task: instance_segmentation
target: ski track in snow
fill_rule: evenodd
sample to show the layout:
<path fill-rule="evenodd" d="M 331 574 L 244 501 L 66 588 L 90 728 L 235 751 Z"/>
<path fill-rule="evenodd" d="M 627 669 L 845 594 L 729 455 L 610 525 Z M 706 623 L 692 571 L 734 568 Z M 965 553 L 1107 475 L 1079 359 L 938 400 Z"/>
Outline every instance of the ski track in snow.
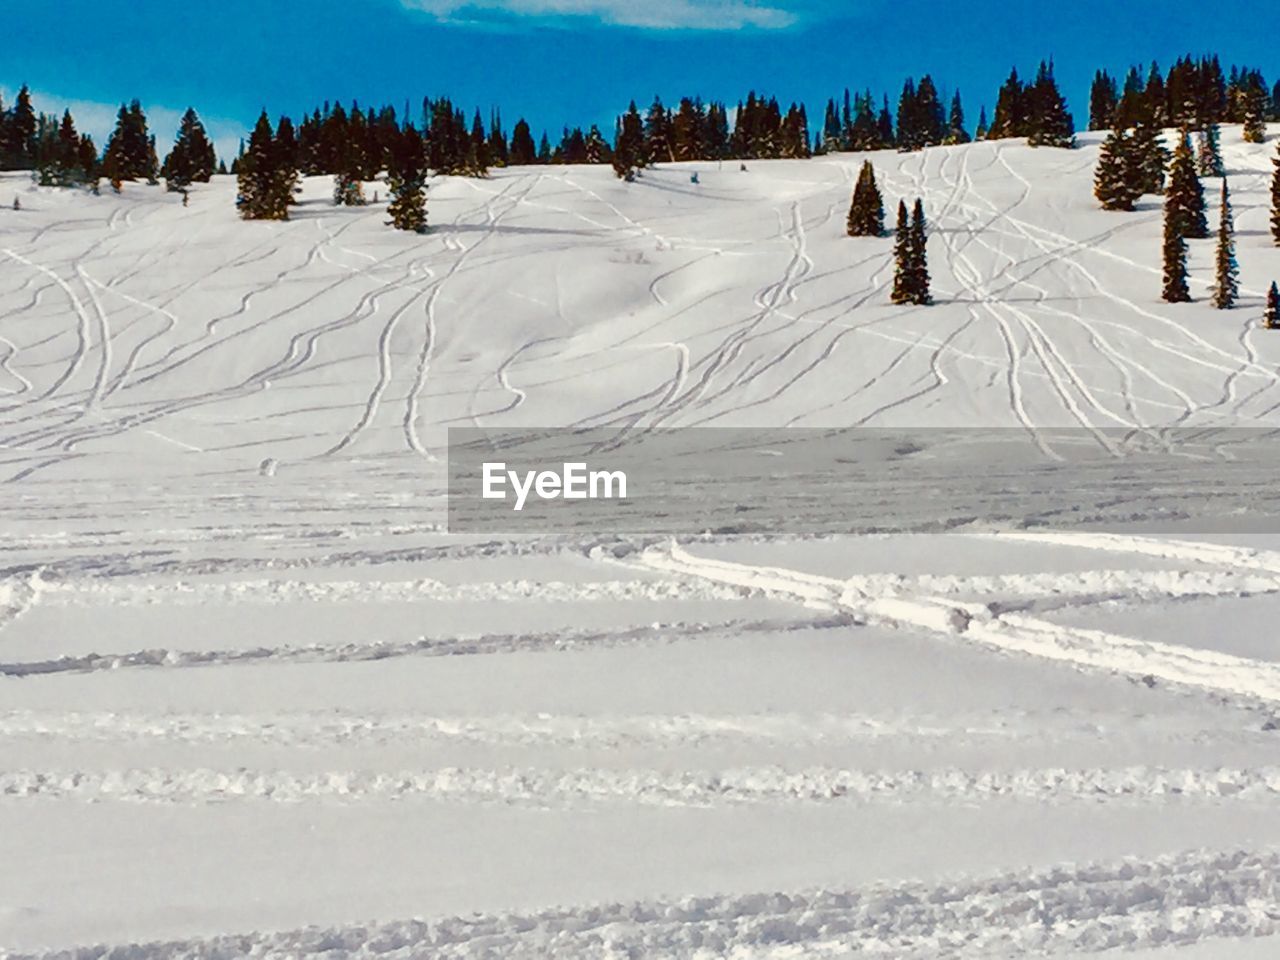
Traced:
<path fill-rule="evenodd" d="M 1280 853 L 1268 851 L 1191 851 L 1144 862 L 1133 860 L 1069 864 L 928 883 L 868 885 L 862 888 L 760 893 L 596 904 L 573 909 L 555 908 L 530 913 L 488 914 L 297 930 L 16 955 L 11 960 L 155 960 L 172 957 L 207 960 L 244 956 L 273 960 L 321 957 L 331 960 L 408 960 L 415 957 L 504 957 L 508 958 L 661 956 L 677 958 L 754 957 L 781 960 L 797 957 L 890 956 L 913 960 L 955 960 L 984 956 L 1050 956 L 1187 944 L 1228 937 L 1268 937 L 1280 933 Z"/>
<path fill-rule="evenodd" d="M 0 798 L 197 804 L 248 801 L 283 803 L 323 800 L 351 803 L 386 800 L 435 800 L 464 803 L 486 802 L 546 808 L 594 803 L 622 802 L 649 805 L 706 807 L 723 804 L 873 802 L 962 803 L 996 798 L 1045 804 L 1113 802 L 1129 803 L 1214 802 L 1224 799 L 1273 805 L 1280 796 L 1280 767 L 1189 769 L 1120 768 L 1080 770 L 1054 769 L 972 772 L 954 769 L 923 771 L 877 771 L 767 767 L 669 773 L 649 770 L 563 770 L 445 768 L 427 771 L 293 773 L 279 770 L 139 769 L 104 771 L 0 771 Z"/>

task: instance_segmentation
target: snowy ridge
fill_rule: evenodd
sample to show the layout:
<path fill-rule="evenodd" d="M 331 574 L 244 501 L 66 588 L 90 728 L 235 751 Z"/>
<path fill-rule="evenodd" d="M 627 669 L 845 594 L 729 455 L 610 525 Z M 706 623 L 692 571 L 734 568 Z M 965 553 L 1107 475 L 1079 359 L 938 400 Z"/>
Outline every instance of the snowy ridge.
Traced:
<path fill-rule="evenodd" d="M 1145 862 L 1133 860 L 1077 864 L 951 880 L 946 882 L 870 885 L 856 889 L 691 897 L 548 909 L 533 913 L 494 914 L 235 935 L 180 941 L 91 946 L 33 954 L 14 954 L 10 960 L 214 960 L 250 956 L 264 960 L 323 958 L 330 960 L 409 960 L 420 957 L 578 958 L 656 956 L 676 958 L 838 956 L 854 954 L 937 960 L 982 956 L 1062 955 L 1193 943 L 1214 938 L 1272 936 L 1280 930 L 1280 853 L 1190 851 Z"/>
<path fill-rule="evenodd" d="M 568 770 L 449 768 L 417 772 L 328 771 L 321 773 L 292 773 L 287 771 L 143 769 L 104 771 L 11 771 L 0 773 L 0 797 L 196 804 L 247 800 L 286 803 L 320 799 L 346 803 L 411 799 L 556 807 L 601 802 L 704 807 L 722 804 L 861 802 L 957 802 L 1004 799 L 1042 803 L 1116 802 L 1164 804 L 1175 801 L 1248 801 L 1272 803 L 1280 796 L 1280 767 L 1193 769 L 1128 768 L 1072 770 L 1059 768 L 972 772 L 956 769 L 921 771 L 872 771 L 820 768 L 790 771 L 777 767 L 753 767 L 713 771 L 614 770 L 595 768 Z"/>
<path fill-rule="evenodd" d="M 957 636 L 1009 652 L 1021 653 L 1149 680 L 1154 679 L 1269 702 L 1280 702 L 1280 665 L 1216 652 L 1134 639 L 1099 631 L 1064 626 L 1017 613 L 1000 613 L 989 604 L 965 603 L 927 595 L 874 597 L 863 592 L 856 578 L 845 580 L 786 569 L 699 558 L 674 543 L 663 549 L 651 549 L 641 554 L 637 562 L 646 567 L 759 590 L 770 596 L 786 597 L 816 608 L 845 611 L 856 618 L 883 626 L 918 628 Z M 1141 538 L 1119 538 L 1108 543 L 1142 544 Z M 1210 549 L 1205 556 L 1235 556 L 1233 550 L 1223 553 Z M 1076 543 L 1072 535 L 1064 535 L 1061 543 Z"/>
<path fill-rule="evenodd" d="M 830 628 L 849 624 L 848 618 L 837 616 L 810 620 L 779 619 L 676 622 L 592 629 L 563 628 L 539 632 L 465 635 L 450 637 L 424 637 L 403 641 L 371 641 L 336 644 L 289 645 L 195 651 L 165 648 L 157 648 L 113 654 L 69 655 L 46 660 L 0 662 L 0 676 L 26 677 L 53 674 L 154 667 L 179 668 L 251 663 L 324 662 L 368 661 L 411 656 L 459 656 L 538 651 L 572 650 L 595 646 L 616 646 L 633 643 L 656 642 L 708 634 L 763 632 Z"/>

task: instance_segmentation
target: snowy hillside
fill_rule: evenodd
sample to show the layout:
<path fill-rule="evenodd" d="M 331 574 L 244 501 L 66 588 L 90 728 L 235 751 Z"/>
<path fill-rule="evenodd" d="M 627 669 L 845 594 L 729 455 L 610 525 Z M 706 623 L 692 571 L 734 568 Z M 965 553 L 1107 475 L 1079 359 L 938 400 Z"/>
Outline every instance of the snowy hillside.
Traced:
<path fill-rule="evenodd" d="M 661 166 L 628 185 L 601 167 L 528 167 L 432 182 L 426 237 L 386 228 L 385 204 L 336 209 L 328 178 L 309 179 L 288 223 L 239 221 L 230 177 L 193 187 L 190 200 L 133 183 L 119 196 L 39 189 L 18 174 L 0 175 L 0 856 L 0 956 L 29 957 L 1084 957 L 1111 950 L 1146 960 L 1250 960 L 1280 952 L 1280 536 L 1020 533 L 853 537 L 465 536 L 445 530 L 443 463 L 448 426 L 872 426 L 1009 427 L 1043 450 L 1048 428 L 1073 427 L 1105 448 L 1115 427 L 1136 439 L 1164 427 L 1280 426 L 1280 334 L 1260 327 L 1262 294 L 1280 269 L 1267 227 L 1274 142 L 1248 144 L 1224 127 L 1244 293 L 1235 311 L 1210 308 L 1212 241 L 1192 241 L 1193 304 L 1160 302 L 1158 198 L 1129 213 L 1103 213 L 1090 193 L 1100 134 L 1070 152 L 1005 142 L 872 155 L 888 205 L 924 198 L 935 306 L 891 306 L 892 240 L 845 236 L 850 189 L 865 156 Z"/>

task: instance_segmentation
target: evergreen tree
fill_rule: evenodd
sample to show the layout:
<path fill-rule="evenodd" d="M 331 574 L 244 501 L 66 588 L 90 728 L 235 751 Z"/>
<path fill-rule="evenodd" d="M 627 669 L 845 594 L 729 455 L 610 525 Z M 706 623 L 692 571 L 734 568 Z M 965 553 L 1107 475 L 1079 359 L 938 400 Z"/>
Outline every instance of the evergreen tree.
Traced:
<path fill-rule="evenodd" d="M 1265 88 L 1260 83 L 1250 85 L 1245 94 L 1243 118 L 1243 138 L 1246 142 L 1255 143 L 1261 143 L 1265 141 L 1266 96 Z"/>
<path fill-rule="evenodd" d="M 1234 305 L 1238 296 L 1238 278 L 1239 270 L 1234 247 L 1234 226 L 1226 179 L 1222 183 L 1220 222 L 1216 255 L 1216 280 L 1212 304 L 1219 309 L 1229 309 Z"/>
<path fill-rule="evenodd" d="M 425 196 L 427 173 L 425 145 L 419 132 L 409 123 L 397 134 L 391 144 L 388 157 L 388 179 L 392 198 L 387 207 L 391 225 L 398 229 L 420 233 L 427 231 L 426 200 Z"/>
<path fill-rule="evenodd" d="M 1187 247 L 1181 227 L 1181 211 L 1176 207 L 1171 192 L 1166 198 L 1164 210 L 1163 245 L 1163 299 L 1169 303 L 1187 302 L 1191 299 L 1187 282 Z"/>
<path fill-rule="evenodd" d="M 1224 170 L 1220 147 L 1220 137 L 1219 128 L 1216 123 L 1208 123 L 1199 134 L 1199 147 L 1197 157 L 1197 171 L 1200 176 L 1207 176 L 1220 177 L 1224 176 Z"/>
<path fill-rule="evenodd" d="M 912 258 L 912 236 L 905 202 L 900 200 L 897 215 L 894 248 L 895 270 L 891 295 L 891 302 L 898 305 L 912 302 L 911 282 L 913 265 Z"/>
<path fill-rule="evenodd" d="M 664 107 L 659 97 L 656 96 L 645 119 L 645 139 L 648 162 L 653 163 L 676 160 L 672 141 L 671 117 Z"/>
<path fill-rule="evenodd" d="M 706 128 L 706 118 L 705 109 L 700 101 L 686 97 L 681 100 L 672 122 L 673 147 L 675 159 L 682 161 L 702 159 L 704 155 L 704 136 Z"/>
<path fill-rule="evenodd" d="M 498 167 L 506 167 L 509 161 L 509 152 L 507 140 L 502 127 L 500 112 L 495 109 L 491 115 L 489 135 L 489 153 L 492 163 Z"/>
<path fill-rule="evenodd" d="M 296 179 L 296 171 L 285 157 L 281 157 L 277 150 L 272 126 L 264 109 L 250 137 L 247 151 L 238 161 L 238 188 L 237 205 L 243 219 L 288 220 L 288 209 Z"/>
<path fill-rule="evenodd" d="M 611 161 L 611 151 L 601 132 L 596 124 L 592 124 L 585 140 L 585 162 L 589 164 L 601 164 Z"/>
<path fill-rule="evenodd" d="M 148 133 L 147 122 L 139 101 L 135 99 L 130 104 L 121 106 L 118 112 L 116 126 L 108 141 L 104 155 L 104 165 L 112 170 L 113 183 L 142 178 L 154 183 L 159 171 L 155 156 L 154 141 Z"/>
<path fill-rule="evenodd" d="M 987 116 L 985 106 L 981 106 L 980 111 L 979 120 L 975 132 L 974 140 L 978 141 L 985 141 L 989 135 Z"/>
<path fill-rule="evenodd" d="M 1088 129 L 1092 131 L 1108 130 L 1112 128 L 1118 103 L 1118 90 L 1115 80 L 1104 70 L 1099 70 L 1095 75 L 1091 89 L 1090 100 L 1090 111 Z"/>
<path fill-rule="evenodd" d="M 1025 92 L 1015 67 L 1000 90 L 993 118 L 985 139 L 1004 139 L 1025 135 L 1027 130 Z"/>
<path fill-rule="evenodd" d="M 70 186 L 84 181 L 85 177 L 81 152 L 81 140 L 69 111 L 65 111 L 59 123 L 42 114 L 37 120 L 37 170 L 38 182 L 44 186 Z"/>
<path fill-rule="evenodd" d="M 930 288 L 930 278 L 927 267 L 927 228 L 921 199 L 916 198 L 910 230 L 910 254 L 911 258 L 910 283 L 912 302 L 918 305 L 928 305 L 932 303 Z"/>
<path fill-rule="evenodd" d="M 1280 329 L 1280 288 L 1274 280 L 1268 291 L 1264 316 L 1264 326 L 1269 329 Z"/>
<path fill-rule="evenodd" d="M 1280 144 L 1277 145 L 1277 156 L 1272 159 L 1274 169 L 1271 184 L 1271 232 L 1275 243 L 1280 247 Z"/>
<path fill-rule="evenodd" d="M 1167 166 L 1171 156 L 1161 141 L 1160 129 L 1150 122 L 1142 121 L 1132 131 L 1129 142 L 1129 150 L 1132 169 L 1132 176 L 1141 194 L 1159 194 L 1164 192 Z"/>
<path fill-rule="evenodd" d="M 1209 236 L 1202 185 L 1197 175 L 1190 145 L 1189 135 L 1185 129 L 1181 133 L 1170 165 L 1168 186 L 1166 192 L 1166 214 L 1178 234 L 1185 239 L 1203 239 Z"/>
<path fill-rule="evenodd" d="M 1027 98 L 1029 111 L 1027 136 L 1029 145 L 1074 148 L 1074 122 L 1054 77 L 1052 62 L 1046 63 L 1041 61 L 1037 78 L 1027 92 Z"/>
<path fill-rule="evenodd" d="M 1143 193 L 1140 169 L 1134 164 L 1132 139 L 1125 131 L 1117 129 L 1110 132 L 1102 145 L 1094 181 L 1094 193 L 1104 209 L 1131 211 Z"/>
<path fill-rule="evenodd" d="M 615 144 L 613 166 L 618 178 L 629 178 L 634 176 L 635 171 L 647 165 L 648 156 L 643 123 L 633 100 L 626 113 L 619 119 Z"/>
<path fill-rule="evenodd" d="M 335 205 L 350 206 L 360 206 L 366 203 L 363 190 L 362 177 L 365 160 L 363 146 L 359 141 L 349 139 L 345 142 L 338 168 L 334 176 L 334 185 L 333 200 Z"/>
<path fill-rule="evenodd" d="M 944 142 L 952 145 L 969 143 L 970 138 L 965 128 L 965 122 L 960 93 L 957 89 L 953 97 L 950 110 L 947 135 Z"/>
<path fill-rule="evenodd" d="M 182 118 L 174 145 L 161 167 L 161 175 L 166 179 L 167 189 L 180 191 L 193 182 L 208 182 L 213 174 L 215 166 L 215 151 L 204 127 L 193 108 L 188 108 Z"/>
<path fill-rule="evenodd" d="M 24 84 L 19 91 L 14 104 L 5 117 L 3 143 L 0 143 L 0 168 L 8 170 L 33 170 L 36 164 L 37 118 L 31 100 L 29 88 Z"/>
<path fill-rule="evenodd" d="M 890 148 L 896 146 L 896 137 L 893 117 L 890 111 L 887 95 L 882 99 L 882 107 L 877 119 L 877 129 L 879 140 L 883 147 Z"/>
<path fill-rule="evenodd" d="M 513 165 L 530 165 L 536 163 L 536 148 L 528 123 L 521 117 L 513 129 L 509 152 L 509 162 Z"/>
<path fill-rule="evenodd" d="M 882 196 L 876 183 L 874 169 L 870 161 L 864 161 L 853 195 L 847 222 L 847 231 L 849 236 L 881 236 L 884 231 L 884 213 Z"/>

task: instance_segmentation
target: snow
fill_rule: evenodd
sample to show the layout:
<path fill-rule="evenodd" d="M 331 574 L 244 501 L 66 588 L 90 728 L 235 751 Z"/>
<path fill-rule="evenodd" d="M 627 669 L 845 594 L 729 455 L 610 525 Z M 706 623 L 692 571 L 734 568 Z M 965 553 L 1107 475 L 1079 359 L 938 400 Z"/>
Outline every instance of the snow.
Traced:
<path fill-rule="evenodd" d="M 0 175 L 0 520 L 0 956 L 45 957 L 967 957 L 1124 955 L 1187 960 L 1273 956 L 1280 941 L 1280 661 L 1270 625 L 1280 598 L 1280 535 L 1195 531 L 959 531 L 938 535 L 804 536 L 782 530 L 738 535 L 450 534 L 443 507 L 448 427 L 602 427 L 622 438 L 667 426 L 895 426 L 1017 433 L 1032 456 L 1061 455 L 1065 436 L 1108 457 L 1194 428 L 1225 453 L 1248 438 L 1231 427 L 1277 426 L 1280 338 L 1258 327 L 1260 294 L 1280 266 L 1266 229 L 1272 143 L 1250 146 L 1225 129 L 1224 148 L 1238 220 L 1245 300 L 1228 314 L 1204 303 L 1211 244 L 1191 244 L 1198 304 L 1171 306 L 1158 301 L 1159 209 L 1151 197 L 1133 214 L 1104 214 L 1089 192 L 1099 134 L 1069 153 L 1005 143 L 872 155 L 889 203 L 922 195 L 930 220 L 935 307 L 889 306 L 890 241 L 845 238 L 842 217 L 862 156 L 667 166 L 623 185 L 606 168 L 524 168 L 431 183 L 429 236 L 387 230 L 382 207 L 332 208 L 325 178 L 309 179 L 290 223 L 238 222 L 228 177 L 193 189 L 190 206 L 143 184 L 95 197 L 36 188 L 16 174 Z"/>

